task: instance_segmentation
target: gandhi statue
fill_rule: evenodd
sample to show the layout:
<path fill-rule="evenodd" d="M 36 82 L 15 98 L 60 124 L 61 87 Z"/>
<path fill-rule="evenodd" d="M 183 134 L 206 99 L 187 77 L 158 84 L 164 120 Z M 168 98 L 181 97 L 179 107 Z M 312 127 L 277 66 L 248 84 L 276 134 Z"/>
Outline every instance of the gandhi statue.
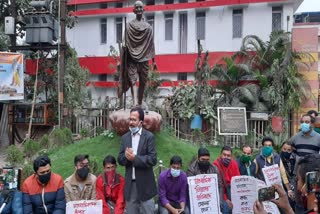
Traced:
<path fill-rule="evenodd" d="M 156 64 L 154 59 L 155 55 L 154 41 L 153 36 L 153 28 L 143 19 L 144 6 L 141 1 L 137 1 L 134 3 L 134 7 L 133 11 L 136 16 L 137 17 L 126 25 L 125 36 L 125 51 L 127 51 L 126 64 L 124 67 L 124 70 L 127 74 L 127 78 L 126 82 L 131 88 L 132 95 L 133 101 L 133 105 L 137 105 L 141 106 L 143 98 L 144 90 L 148 80 L 148 75 L 149 65 L 148 61 L 152 59 L 153 69 L 156 69 Z M 136 85 L 136 82 L 139 77 L 139 89 Z M 128 87 L 124 87 L 124 92 L 130 88 Z"/>

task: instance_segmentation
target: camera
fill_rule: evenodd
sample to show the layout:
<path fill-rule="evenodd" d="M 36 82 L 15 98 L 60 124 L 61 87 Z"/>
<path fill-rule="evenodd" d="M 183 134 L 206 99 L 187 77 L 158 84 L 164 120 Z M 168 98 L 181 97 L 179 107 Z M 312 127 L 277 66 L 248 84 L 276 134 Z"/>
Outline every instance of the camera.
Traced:
<path fill-rule="evenodd" d="M 317 169 L 314 171 L 306 173 L 306 184 L 308 193 L 315 193 L 315 197 L 317 198 L 318 202 L 318 207 L 320 207 L 320 169 Z"/>

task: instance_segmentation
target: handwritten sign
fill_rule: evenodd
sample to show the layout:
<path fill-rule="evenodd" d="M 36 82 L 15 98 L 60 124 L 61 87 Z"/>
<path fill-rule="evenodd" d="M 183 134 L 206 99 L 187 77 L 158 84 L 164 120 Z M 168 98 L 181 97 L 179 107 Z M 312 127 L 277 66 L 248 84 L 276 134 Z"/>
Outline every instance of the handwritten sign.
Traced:
<path fill-rule="evenodd" d="M 262 170 L 265 180 L 267 186 L 271 186 L 273 184 L 278 184 L 282 186 L 282 178 L 281 178 L 279 166 L 276 164 L 273 165 L 268 167 L 266 167 L 262 168 Z"/>
<path fill-rule="evenodd" d="M 233 208 L 232 213 L 235 214 L 249 214 L 254 213 L 253 211 L 253 207 L 254 203 L 258 198 L 258 190 L 261 188 L 266 187 L 265 183 L 262 181 L 250 176 L 233 176 L 231 182 L 231 200 L 233 204 Z M 267 213 L 280 214 L 280 213 L 276 205 L 271 202 L 263 202 L 264 208 L 267 212 Z"/>
<path fill-rule="evenodd" d="M 67 203 L 66 210 L 66 214 L 82 214 L 103 213 L 102 208 L 102 200 L 82 200 L 80 201 L 71 201 Z"/>
<path fill-rule="evenodd" d="M 220 203 L 218 183 L 218 179 L 216 174 L 202 174 L 196 176 L 188 177 L 189 191 L 191 209 L 190 210 L 191 214 L 204 214 L 208 213 L 212 214 L 213 213 L 220 214 Z"/>

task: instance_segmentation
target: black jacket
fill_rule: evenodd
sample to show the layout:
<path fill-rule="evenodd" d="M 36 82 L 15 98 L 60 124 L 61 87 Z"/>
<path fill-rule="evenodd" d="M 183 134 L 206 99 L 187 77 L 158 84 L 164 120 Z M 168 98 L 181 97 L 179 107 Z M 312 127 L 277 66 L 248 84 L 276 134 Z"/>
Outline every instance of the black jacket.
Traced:
<path fill-rule="evenodd" d="M 125 179 L 124 196 L 126 201 L 128 201 L 130 197 L 130 193 L 132 181 L 132 173 L 133 165 L 135 168 L 135 175 L 138 194 L 138 200 L 145 201 L 150 199 L 156 195 L 157 191 L 153 169 L 157 162 L 157 155 L 154 140 L 154 135 L 150 132 L 144 129 L 142 130 L 138 147 L 137 154 L 135 157 L 134 161 L 129 161 L 125 156 L 125 152 L 126 148 L 132 148 L 132 141 L 131 132 L 128 132 L 122 136 L 121 141 L 122 141 L 120 151 L 118 157 L 118 161 L 120 165 L 125 166 Z"/>

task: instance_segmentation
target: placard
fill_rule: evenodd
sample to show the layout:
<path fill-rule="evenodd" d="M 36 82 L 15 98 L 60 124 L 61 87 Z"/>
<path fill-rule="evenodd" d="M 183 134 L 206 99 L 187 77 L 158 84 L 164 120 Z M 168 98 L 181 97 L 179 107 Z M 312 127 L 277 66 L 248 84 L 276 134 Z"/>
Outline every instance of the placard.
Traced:
<path fill-rule="evenodd" d="M 232 213 L 235 214 L 250 214 L 254 213 L 253 211 L 253 207 L 256 200 L 258 200 L 258 189 L 266 187 L 265 183 L 262 181 L 250 176 L 233 176 L 231 182 L 231 200 L 233 204 L 233 208 Z M 268 212 L 266 213 L 280 214 L 279 210 L 275 204 L 271 202 L 263 202 L 264 209 Z"/>
<path fill-rule="evenodd" d="M 273 185 L 274 184 L 278 184 L 283 187 L 282 184 L 282 180 L 279 167 L 277 164 L 274 164 L 274 165 L 262 168 L 262 170 L 265 180 L 266 185 L 269 186 Z"/>
<path fill-rule="evenodd" d="M 67 203 L 66 208 L 66 214 L 92 214 L 94 213 L 98 214 L 103 213 L 102 206 L 102 200 L 81 200 L 79 201 L 71 201 Z"/>
<path fill-rule="evenodd" d="M 246 112 L 246 108 L 242 107 L 218 107 L 218 123 L 219 135 L 247 135 L 247 125 Z"/>
<path fill-rule="evenodd" d="M 219 191 L 217 174 L 203 174 L 195 176 L 189 177 L 188 178 L 189 189 L 190 205 L 190 214 L 210 214 L 214 213 L 216 214 L 220 214 L 220 204 Z"/>
<path fill-rule="evenodd" d="M 23 54 L 15 53 L 0 52 L 0 100 L 20 100 L 24 99 L 24 71 L 23 58 Z"/>

